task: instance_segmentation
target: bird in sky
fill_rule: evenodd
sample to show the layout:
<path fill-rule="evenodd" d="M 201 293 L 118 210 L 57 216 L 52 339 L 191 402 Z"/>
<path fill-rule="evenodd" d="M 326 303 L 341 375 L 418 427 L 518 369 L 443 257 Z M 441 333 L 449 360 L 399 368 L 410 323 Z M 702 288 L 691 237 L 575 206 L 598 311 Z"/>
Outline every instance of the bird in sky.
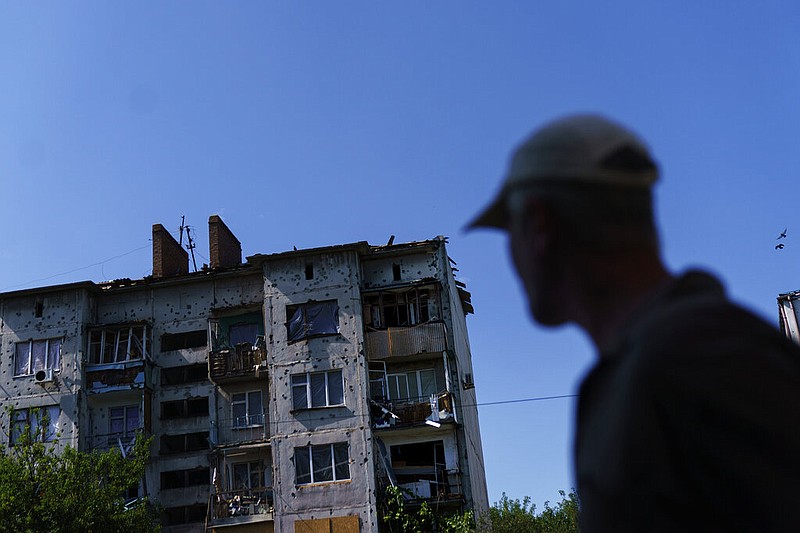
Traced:
<path fill-rule="evenodd" d="M 786 238 L 787 234 L 787 228 L 785 228 L 782 233 L 778 236 L 776 240 L 783 239 L 781 238 Z"/>
<path fill-rule="evenodd" d="M 780 243 L 775 246 L 775 250 L 782 249 L 784 248 L 784 244 Z"/>

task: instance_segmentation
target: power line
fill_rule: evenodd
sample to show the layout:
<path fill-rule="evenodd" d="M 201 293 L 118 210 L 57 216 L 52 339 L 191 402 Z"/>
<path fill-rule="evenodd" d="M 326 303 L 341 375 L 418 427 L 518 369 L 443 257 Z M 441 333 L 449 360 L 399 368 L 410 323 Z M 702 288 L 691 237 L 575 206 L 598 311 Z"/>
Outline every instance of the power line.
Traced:
<path fill-rule="evenodd" d="M 8 286 L 0 289 L 0 291 L 6 291 L 13 288 L 20 287 L 52 279 L 58 277 L 66 275 L 93 267 L 98 266 L 113 260 L 124 257 L 131 254 L 150 247 L 150 243 L 146 245 L 109 258 L 101 261 L 67 271 L 55 274 L 45 277 L 28 281 L 23 283 Z"/>

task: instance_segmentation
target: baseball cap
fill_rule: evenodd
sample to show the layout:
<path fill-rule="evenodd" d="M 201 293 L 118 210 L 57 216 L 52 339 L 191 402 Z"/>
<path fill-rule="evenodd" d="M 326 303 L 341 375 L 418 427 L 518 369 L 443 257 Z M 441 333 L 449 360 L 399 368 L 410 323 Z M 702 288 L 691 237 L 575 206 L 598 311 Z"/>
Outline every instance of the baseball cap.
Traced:
<path fill-rule="evenodd" d="M 467 229 L 478 227 L 506 228 L 507 222 L 507 197 L 510 191 L 533 186 L 540 183 L 559 184 L 572 184 L 583 183 L 625 188 L 649 188 L 658 178 L 658 168 L 647 146 L 636 134 L 620 124 L 600 115 L 592 114 L 579 114 L 564 117 L 548 123 L 534 132 L 515 149 L 502 185 L 494 200 L 467 225 Z"/>

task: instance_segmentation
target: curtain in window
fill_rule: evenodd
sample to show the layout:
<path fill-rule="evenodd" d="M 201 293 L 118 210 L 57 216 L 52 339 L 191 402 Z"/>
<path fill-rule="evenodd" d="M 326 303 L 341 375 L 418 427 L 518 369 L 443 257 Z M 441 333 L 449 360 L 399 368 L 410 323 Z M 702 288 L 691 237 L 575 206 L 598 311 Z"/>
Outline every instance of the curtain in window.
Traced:
<path fill-rule="evenodd" d="M 30 346 L 28 342 L 16 343 L 15 366 L 15 375 L 21 375 L 30 374 L 30 365 L 29 350 Z"/>
<path fill-rule="evenodd" d="M 48 355 L 49 367 L 56 370 L 60 369 L 60 361 L 61 343 L 61 339 L 50 339 L 48 346 Z"/>
<path fill-rule="evenodd" d="M 32 358 L 33 372 L 46 368 L 46 348 L 47 344 L 46 341 L 33 341 L 32 344 Z"/>

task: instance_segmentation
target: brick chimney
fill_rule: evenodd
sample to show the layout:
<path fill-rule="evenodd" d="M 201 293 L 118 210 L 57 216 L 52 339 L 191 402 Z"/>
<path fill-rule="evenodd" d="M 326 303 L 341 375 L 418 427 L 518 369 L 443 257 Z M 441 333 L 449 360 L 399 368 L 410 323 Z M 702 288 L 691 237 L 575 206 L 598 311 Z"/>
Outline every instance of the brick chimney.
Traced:
<path fill-rule="evenodd" d="M 152 274 L 154 278 L 162 278 L 177 275 L 188 274 L 189 270 L 188 255 L 187 251 L 183 248 L 161 224 L 154 224 L 152 227 L 153 259 L 153 269 Z"/>
<path fill-rule="evenodd" d="M 241 243 L 224 223 L 218 215 L 211 215 L 208 222 L 209 230 L 210 266 L 212 269 L 217 268 L 224 268 L 237 266 L 241 264 Z"/>

